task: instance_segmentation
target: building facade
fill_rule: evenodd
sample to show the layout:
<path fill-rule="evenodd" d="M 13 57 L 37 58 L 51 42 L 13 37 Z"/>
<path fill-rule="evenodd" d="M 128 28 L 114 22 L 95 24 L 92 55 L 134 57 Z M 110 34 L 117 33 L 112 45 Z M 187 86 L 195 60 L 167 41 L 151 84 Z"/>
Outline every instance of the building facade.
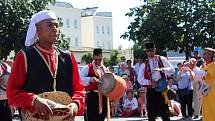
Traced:
<path fill-rule="evenodd" d="M 113 48 L 113 38 L 112 19 L 112 13 L 110 12 L 97 12 L 98 8 L 96 7 L 92 8 L 89 8 L 83 9 L 81 14 L 82 18 L 81 26 L 82 28 L 82 40 L 84 47 L 100 48 L 103 49 L 108 50 L 112 50 Z"/>
<path fill-rule="evenodd" d="M 112 17 L 112 13 L 110 12 L 96 12 L 98 11 L 98 7 L 88 8 L 84 9 L 74 8 L 70 3 L 62 2 L 56 2 L 47 6 L 47 9 L 51 10 L 55 12 L 59 20 L 62 24 L 62 26 L 60 26 L 60 30 L 65 36 L 69 43 L 70 49 L 74 54 L 76 58 L 77 62 L 81 63 L 81 58 L 85 52 L 91 52 L 95 48 L 102 48 L 105 53 L 106 57 L 110 57 L 110 53 L 113 48 L 113 42 Z"/>
<path fill-rule="evenodd" d="M 77 48 L 82 47 L 81 30 L 81 18 L 80 13 L 81 15 L 81 9 L 77 8 L 73 8 L 73 6 L 71 4 L 63 2 L 57 2 L 52 5 L 47 6 L 47 8 L 55 12 L 59 20 L 62 24 L 61 28 L 60 26 L 60 31 L 64 34 L 66 39 L 68 40 L 70 48 Z"/>

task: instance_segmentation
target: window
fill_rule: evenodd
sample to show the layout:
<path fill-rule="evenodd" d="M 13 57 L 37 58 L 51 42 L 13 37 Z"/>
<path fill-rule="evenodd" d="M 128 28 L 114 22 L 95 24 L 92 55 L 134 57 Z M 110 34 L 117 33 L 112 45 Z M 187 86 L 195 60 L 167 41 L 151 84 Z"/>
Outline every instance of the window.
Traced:
<path fill-rule="evenodd" d="M 105 49 L 105 42 L 102 42 L 102 48 Z"/>
<path fill-rule="evenodd" d="M 62 17 L 58 17 L 57 19 L 59 23 L 58 23 L 61 28 L 63 25 L 63 24 L 62 20 L 63 22 Z"/>
<path fill-rule="evenodd" d="M 62 17 L 58 17 L 57 19 L 58 21 L 62 21 Z"/>
<path fill-rule="evenodd" d="M 75 40 L 75 47 L 78 47 L 78 37 L 76 37 Z"/>
<path fill-rule="evenodd" d="M 70 28 L 70 23 L 69 19 L 66 19 L 66 27 L 69 28 Z"/>
<path fill-rule="evenodd" d="M 74 28 L 78 28 L 77 18 L 76 20 L 75 18 L 74 23 Z"/>
<path fill-rule="evenodd" d="M 110 46 L 110 41 L 108 41 L 108 49 L 112 48 Z"/>
<path fill-rule="evenodd" d="M 96 32 L 99 33 L 99 26 L 97 24 L 96 28 Z"/>
<path fill-rule="evenodd" d="M 107 30 L 107 34 L 110 34 L 110 30 L 108 25 Z"/>
<path fill-rule="evenodd" d="M 99 45 L 99 41 L 97 41 L 97 45 L 98 49 L 100 46 Z"/>
<path fill-rule="evenodd" d="M 104 35 L 104 26 L 102 26 L 102 32 Z"/>

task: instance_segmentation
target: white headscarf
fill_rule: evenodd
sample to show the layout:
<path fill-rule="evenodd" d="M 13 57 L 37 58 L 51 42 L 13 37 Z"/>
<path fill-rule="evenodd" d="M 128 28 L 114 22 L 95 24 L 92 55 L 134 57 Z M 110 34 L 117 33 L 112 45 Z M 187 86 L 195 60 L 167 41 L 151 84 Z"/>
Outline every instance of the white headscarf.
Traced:
<path fill-rule="evenodd" d="M 41 11 L 33 15 L 30 22 L 27 33 L 25 42 L 25 46 L 30 46 L 32 45 L 37 41 L 38 37 L 37 33 L 36 32 L 36 24 L 43 20 L 48 19 L 53 19 L 57 20 L 57 18 L 54 12 L 49 10 L 44 10 L 42 11 Z"/>

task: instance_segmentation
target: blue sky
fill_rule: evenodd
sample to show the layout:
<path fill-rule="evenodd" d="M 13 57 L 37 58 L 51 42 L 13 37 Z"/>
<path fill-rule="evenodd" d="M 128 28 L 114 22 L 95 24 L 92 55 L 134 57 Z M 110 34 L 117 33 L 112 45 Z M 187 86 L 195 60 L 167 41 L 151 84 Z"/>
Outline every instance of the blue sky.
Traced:
<path fill-rule="evenodd" d="M 114 48 L 118 48 L 120 44 L 121 45 L 122 45 L 124 49 L 126 49 L 133 46 L 133 42 L 129 42 L 128 40 L 120 39 L 120 37 L 126 30 L 127 32 L 127 28 L 132 19 L 124 15 L 125 13 L 129 12 L 129 8 L 132 8 L 141 5 L 141 1 L 139 0 L 56 0 L 58 1 L 71 3 L 72 4 L 74 8 L 80 8 L 82 9 L 88 7 L 99 7 L 99 11 L 101 11 L 112 12 L 113 18 L 113 42 Z"/>

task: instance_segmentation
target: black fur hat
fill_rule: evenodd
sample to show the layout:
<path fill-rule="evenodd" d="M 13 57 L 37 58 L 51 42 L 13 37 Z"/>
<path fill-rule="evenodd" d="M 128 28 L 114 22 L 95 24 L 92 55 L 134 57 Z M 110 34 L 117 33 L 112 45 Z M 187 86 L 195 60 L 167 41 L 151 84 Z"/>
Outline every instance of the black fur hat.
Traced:
<path fill-rule="evenodd" d="M 94 48 L 93 55 L 97 55 L 101 54 L 102 56 L 102 49 L 98 48 L 96 48 L 95 50 Z"/>
<path fill-rule="evenodd" d="M 145 49 L 154 49 L 155 48 L 155 44 L 151 42 L 145 44 Z"/>

